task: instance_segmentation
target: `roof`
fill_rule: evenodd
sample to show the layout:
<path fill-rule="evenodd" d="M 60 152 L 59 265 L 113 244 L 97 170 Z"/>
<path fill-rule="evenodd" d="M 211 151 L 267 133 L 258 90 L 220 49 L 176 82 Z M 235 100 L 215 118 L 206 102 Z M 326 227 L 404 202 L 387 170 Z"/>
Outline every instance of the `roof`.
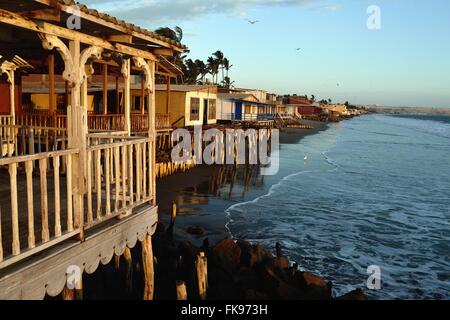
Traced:
<path fill-rule="evenodd" d="M 188 92 L 199 91 L 214 88 L 217 86 L 209 85 L 171 85 L 170 88 L 171 91 L 180 92 Z M 166 91 L 167 89 L 167 85 L 165 84 L 157 84 L 156 86 L 156 90 L 159 91 Z"/>
<path fill-rule="evenodd" d="M 169 47 L 178 51 L 184 51 L 188 48 L 179 42 L 159 35 L 153 32 L 124 21 L 112 16 L 87 7 L 86 5 L 78 3 L 73 0 L 13 0 L 2 0 L 0 6 L 1 9 L 14 12 L 29 11 L 44 9 L 49 7 L 55 9 L 55 12 L 63 12 L 69 15 L 73 13 L 73 6 L 78 6 L 82 18 L 90 21 L 94 23 L 103 22 L 103 25 L 129 35 L 148 41 L 155 41 L 155 45 L 159 45 Z"/>
<path fill-rule="evenodd" d="M 257 99 L 253 94 L 247 93 L 220 93 L 219 92 L 218 97 L 224 100 L 243 100 L 248 98 L 251 97 L 255 98 L 257 101 Z"/>
<path fill-rule="evenodd" d="M 12 58 L 4 57 L 0 55 L 0 65 L 6 63 L 8 67 L 15 69 L 19 68 L 28 69 L 33 69 L 33 66 L 32 66 L 26 61 L 17 55 L 14 55 Z"/>

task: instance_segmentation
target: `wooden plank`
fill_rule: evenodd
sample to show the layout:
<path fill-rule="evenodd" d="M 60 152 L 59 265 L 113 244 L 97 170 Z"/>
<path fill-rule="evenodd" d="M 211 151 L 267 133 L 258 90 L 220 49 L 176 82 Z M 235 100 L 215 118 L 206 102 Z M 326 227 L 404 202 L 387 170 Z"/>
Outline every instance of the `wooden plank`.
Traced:
<path fill-rule="evenodd" d="M 120 150 L 118 145 L 114 149 L 115 172 L 115 184 L 116 182 L 115 189 L 115 203 L 114 207 L 116 212 L 119 210 L 119 206 L 120 186 Z"/>
<path fill-rule="evenodd" d="M 129 196 L 129 200 L 130 206 L 132 206 L 134 202 L 134 185 L 133 187 L 134 182 L 133 163 L 134 163 L 133 154 L 133 146 L 129 146 L 128 149 L 128 176 Z"/>
<path fill-rule="evenodd" d="M 97 207 L 96 216 L 98 220 L 102 220 L 102 198 L 101 177 L 101 151 L 98 150 L 94 152 L 95 160 L 95 183 L 97 195 Z"/>
<path fill-rule="evenodd" d="M 105 183 L 106 195 L 106 216 L 110 216 L 111 214 L 111 201 L 110 190 L 111 178 L 110 180 L 111 175 L 110 174 L 111 168 L 110 164 L 111 164 L 110 160 L 111 156 L 111 149 L 106 149 L 105 152 L 105 175 L 106 179 Z"/>
<path fill-rule="evenodd" d="M 80 151 L 77 149 L 66 149 L 68 150 L 64 150 L 53 152 L 40 153 L 33 155 L 20 156 L 12 158 L 8 158 L 0 159 L 0 166 L 5 166 L 14 163 L 19 163 L 28 161 L 32 161 L 44 159 L 48 159 L 57 156 L 65 156 L 78 153 Z"/>
<path fill-rule="evenodd" d="M 48 60 L 49 86 L 49 110 L 52 114 L 56 111 L 55 98 L 55 57 L 52 53 L 48 56 Z"/>
<path fill-rule="evenodd" d="M 54 179 L 55 197 L 54 202 L 55 200 L 55 237 L 59 237 L 62 235 L 61 220 L 60 209 L 61 211 L 60 198 L 60 175 L 59 177 L 60 171 L 60 158 L 58 157 L 54 157 L 53 159 L 54 175 Z"/>
<path fill-rule="evenodd" d="M 147 196 L 147 174 L 146 170 L 147 162 L 146 152 L 147 148 L 147 144 L 145 143 L 143 143 L 142 152 L 143 158 L 142 156 L 143 164 L 142 170 L 143 174 L 142 180 L 143 182 L 143 197 L 146 198 Z"/>
<path fill-rule="evenodd" d="M 107 38 L 108 41 L 113 42 L 117 42 L 129 44 L 132 44 L 132 35 L 124 34 L 119 34 L 115 35 L 109 35 Z"/>
<path fill-rule="evenodd" d="M 93 223 L 93 219 L 92 198 L 92 153 L 91 151 L 87 151 L 87 207 L 88 211 L 87 216 L 87 221 L 89 225 Z"/>
<path fill-rule="evenodd" d="M 14 163 L 9 165 L 11 200 L 12 225 L 12 235 L 13 239 L 12 246 L 12 253 L 14 257 L 20 254 L 20 241 L 19 228 L 18 209 L 18 205 L 17 182 L 17 165 L 18 164 Z"/>
<path fill-rule="evenodd" d="M 142 183 L 141 176 L 142 178 L 141 171 L 141 144 L 137 144 L 135 145 L 136 151 L 136 200 L 139 201 L 140 201 L 141 197 L 141 189 Z"/>
<path fill-rule="evenodd" d="M 50 237 L 49 227 L 48 212 L 48 206 L 47 173 L 47 159 L 39 159 L 40 179 L 40 183 L 41 191 L 40 189 L 41 207 L 41 212 L 42 230 L 41 235 L 42 233 L 42 242 L 45 243 L 49 241 Z"/>
<path fill-rule="evenodd" d="M 67 226 L 68 232 L 72 232 L 74 230 L 73 225 L 73 191 L 72 176 L 73 172 L 72 167 L 72 155 L 68 155 L 67 158 L 67 164 L 66 162 L 67 170 L 66 176 L 67 180 Z"/>
<path fill-rule="evenodd" d="M 31 249 L 35 247 L 35 239 L 34 218 L 34 204 L 33 185 L 33 181 L 32 177 L 33 171 L 33 162 L 28 160 L 25 164 L 26 175 L 27 185 L 27 201 L 28 223 L 28 248 Z"/>
<path fill-rule="evenodd" d="M 102 67 L 103 73 L 103 115 L 107 115 L 108 111 L 108 66 L 105 64 L 104 63 Z"/>
<path fill-rule="evenodd" d="M 123 146 L 121 147 L 122 151 L 122 208 L 126 208 L 127 206 L 127 199 L 126 194 L 127 196 L 127 146 Z"/>

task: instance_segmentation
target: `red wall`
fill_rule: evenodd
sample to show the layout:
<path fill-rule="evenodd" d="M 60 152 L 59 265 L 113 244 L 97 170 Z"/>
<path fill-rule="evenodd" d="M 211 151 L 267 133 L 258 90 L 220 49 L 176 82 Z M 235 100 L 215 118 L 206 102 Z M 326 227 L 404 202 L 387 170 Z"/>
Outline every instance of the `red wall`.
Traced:
<path fill-rule="evenodd" d="M 7 82 L 1 81 L 0 82 L 0 114 L 10 114 L 10 86 Z M 15 89 L 15 105 L 16 113 L 20 111 L 21 109 L 21 94 L 22 94 L 20 85 L 16 84 Z"/>
<path fill-rule="evenodd" d="M 313 106 L 300 106 L 302 107 L 298 107 L 298 110 L 299 114 L 304 115 L 311 115 L 316 114 L 316 108 Z"/>

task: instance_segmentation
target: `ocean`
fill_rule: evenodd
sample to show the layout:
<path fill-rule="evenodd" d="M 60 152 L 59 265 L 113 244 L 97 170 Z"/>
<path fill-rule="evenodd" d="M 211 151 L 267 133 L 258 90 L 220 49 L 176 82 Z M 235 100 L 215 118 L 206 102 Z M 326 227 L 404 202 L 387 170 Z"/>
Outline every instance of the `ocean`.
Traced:
<path fill-rule="evenodd" d="M 212 207 L 226 209 L 213 214 L 224 215 L 227 229 L 233 237 L 260 243 L 271 248 L 277 241 L 283 244 L 286 256 L 298 263 L 301 269 L 317 273 L 332 281 L 336 295 L 348 292 L 358 287 L 362 288 L 374 299 L 450 299 L 450 117 L 369 115 L 330 125 L 329 129 L 292 144 L 282 144 L 280 150 L 280 171 L 277 175 L 265 177 L 248 192 L 236 186 L 229 196 L 209 200 L 221 204 Z M 381 289 L 371 290 L 366 288 L 368 266 L 378 266 L 381 271 Z M 227 194 L 229 186 L 224 186 L 222 194 Z"/>

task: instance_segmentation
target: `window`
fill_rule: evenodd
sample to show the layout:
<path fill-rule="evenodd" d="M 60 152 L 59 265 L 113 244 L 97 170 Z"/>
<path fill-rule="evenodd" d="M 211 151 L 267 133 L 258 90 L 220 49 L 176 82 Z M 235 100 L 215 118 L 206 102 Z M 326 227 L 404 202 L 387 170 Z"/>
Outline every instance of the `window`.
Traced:
<path fill-rule="evenodd" d="M 208 116 L 208 120 L 215 120 L 216 118 L 216 100 L 214 99 L 210 99 L 209 101 Z"/>
<path fill-rule="evenodd" d="M 245 114 L 251 114 L 252 113 L 251 110 L 251 105 L 245 105 Z"/>
<path fill-rule="evenodd" d="M 200 120 L 200 99 L 198 98 L 191 98 L 190 107 L 190 120 L 192 121 L 196 121 Z"/>

